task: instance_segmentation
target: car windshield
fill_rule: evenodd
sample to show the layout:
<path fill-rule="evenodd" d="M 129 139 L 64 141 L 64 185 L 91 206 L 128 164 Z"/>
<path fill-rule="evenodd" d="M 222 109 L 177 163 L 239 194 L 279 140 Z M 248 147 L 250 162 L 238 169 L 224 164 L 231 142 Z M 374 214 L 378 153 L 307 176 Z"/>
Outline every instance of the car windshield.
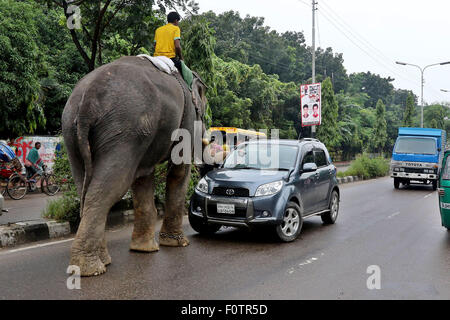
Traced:
<path fill-rule="evenodd" d="M 423 154 L 436 155 L 436 143 L 434 139 L 430 138 L 408 138 L 399 138 L 396 144 L 395 153 L 412 154 Z"/>
<path fill-rule="evenodd" d="M 234 150 L 233 150 L 224 163 L 223 167 L 229 169 L 245 169 L 268 170 L 289 170 L 295 167 L 296 160 L 298 151 L 298 147 L 285 145 L 263 143 L 259 144 L 247 144 L 239 146 Z"/>
<path fill-rule="evenodd" d="M 450 180 L 450 163 L 449 165 L 450 160 L 450 156 L 447 156 L 445 165 L 443 170 L 442 171 L 442 179 L 445 180 Z"/>

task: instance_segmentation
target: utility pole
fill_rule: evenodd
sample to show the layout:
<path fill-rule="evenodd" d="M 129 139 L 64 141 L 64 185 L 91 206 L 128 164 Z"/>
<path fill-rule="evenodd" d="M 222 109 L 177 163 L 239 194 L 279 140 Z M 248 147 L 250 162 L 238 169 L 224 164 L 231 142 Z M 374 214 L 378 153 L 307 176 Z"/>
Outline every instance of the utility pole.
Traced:
<path fill-rule="evenodd" d="M 312 0 L 312 83 L 314 84 L 316 81 L 316 74 L 315 69 L 316 59 L 315 52 L 316 48 L 315 43 L 315 16 L 317 9 L 316 5 L 317 7 L 318 2 L 315 1 L 317 0 Z M 311 129 L 312 138 L 315 138 L 316 129 L 316 125 L 313 125 Z"/>

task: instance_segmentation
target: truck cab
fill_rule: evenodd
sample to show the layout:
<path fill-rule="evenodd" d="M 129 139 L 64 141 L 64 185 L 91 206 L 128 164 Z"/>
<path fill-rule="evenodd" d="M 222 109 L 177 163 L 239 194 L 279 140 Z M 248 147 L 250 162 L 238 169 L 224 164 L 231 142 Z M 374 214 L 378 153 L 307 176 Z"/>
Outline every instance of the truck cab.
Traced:
<path fill-rule="evenodd" d="M 440 171 L 446 143 L 446 133 L 444 130 L 423 128 L 399 128 L 399 132 L 397 140 L 394 147 L 390 169 L 390 175 L 394 180 L 394 187 L 399 190 L 400 184 L 409 185 L 412 183 L 426 184 L 427 185 L 431 184 L 435 191 L 438 185 Z"/>

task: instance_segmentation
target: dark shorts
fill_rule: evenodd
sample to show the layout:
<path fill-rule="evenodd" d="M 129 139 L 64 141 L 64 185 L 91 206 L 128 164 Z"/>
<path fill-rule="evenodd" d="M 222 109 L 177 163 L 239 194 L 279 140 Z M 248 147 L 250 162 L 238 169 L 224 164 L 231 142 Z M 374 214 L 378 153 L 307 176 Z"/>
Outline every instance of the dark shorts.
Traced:
<path fill-rule="evenodd" d="M 179 70 L 180 74 L 182 74 L 181 60 L 177 57 L 173 58 L 170 59 L 174 62 L 176 68 Z"/>

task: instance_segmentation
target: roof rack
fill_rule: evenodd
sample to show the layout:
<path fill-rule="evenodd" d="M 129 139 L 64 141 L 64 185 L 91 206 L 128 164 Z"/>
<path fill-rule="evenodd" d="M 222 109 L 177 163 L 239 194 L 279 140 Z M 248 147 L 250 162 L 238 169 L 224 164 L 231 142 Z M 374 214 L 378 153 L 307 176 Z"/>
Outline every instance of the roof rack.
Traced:
<path fill-rule="evenodd" d="M 321 142 L 317 139 L 313 138 L 301 138 L 300 141 L 306 141 Z"/>

